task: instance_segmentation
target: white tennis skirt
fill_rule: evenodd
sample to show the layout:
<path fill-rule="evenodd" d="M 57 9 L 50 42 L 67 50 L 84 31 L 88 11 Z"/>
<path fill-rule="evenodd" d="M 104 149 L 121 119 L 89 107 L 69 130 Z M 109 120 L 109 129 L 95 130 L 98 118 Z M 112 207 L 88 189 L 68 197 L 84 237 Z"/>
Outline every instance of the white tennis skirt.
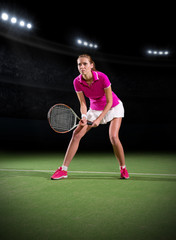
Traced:
<path fill-rule="evenodd" d="M 116 106 L 110 109 L 105 116 L 101 121 L 100 124 L 105 124 L 111 121 L 112 119 L 117 118 L 123 118 L 124 116 L 124 109 L 123 104 L 119 99 L 119 104 Z M 89 111 L 87 113 L 87 120 L 92 122 L 96 120 L 103 111 L 102 110 L 100 111 L 89 109 Z"/>

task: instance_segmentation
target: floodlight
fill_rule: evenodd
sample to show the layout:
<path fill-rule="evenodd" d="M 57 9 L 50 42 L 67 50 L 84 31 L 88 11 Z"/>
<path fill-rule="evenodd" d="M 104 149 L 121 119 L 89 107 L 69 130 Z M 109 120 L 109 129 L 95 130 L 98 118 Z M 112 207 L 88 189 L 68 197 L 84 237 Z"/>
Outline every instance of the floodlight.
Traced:
<path fill-rule="evenodd" d="M 10 14 L 5 13 L 7 12 L 2 12 L 0 17 L 0 21 L 1 20 L 5 21 L 14 25 L 18 22 L 18 27 L 19 26 L 23 28 L 24 29 L 31 29 L 33 27 L 31 23 L 29 21 L 26 25 L 26 21 L 22 19 L 19 21 L 18 21 L 18 17 L 16 17 Z"/>
<path fill-rule="evenodd" d="M 98 48 L 98 45 L 91 42 L 89 42 L 85 40 L 77 39 L 77 44 L 81 45 L 85 47 L 96 48 Z"/>
<path fill-rule="evenodd" d="M 1 16 L 2 20 L 7 21 L 9 17 L 7 13 L 2 13 Z"/>
<path fill-rule="evenodd" d="M 14 24 L 17 22 L 17 19 L 14 17 L 11 18 L 11 23 Z"/>
<path fill-rule="evenodd" d="M 22 19 L 19 24 L 22 28 L 23 27 L 25 26 L 25 23 Z"/>
<path fill-rule="evenodd" d="M 165 50 L 155 50 L 157 49 L 153 50 L 149 49 L 151 50 L 147 50 L 147 54 L 151 55 L 152 56 L 165 56 L 170 54 L 168 50 L 163 51 Z"/>
<path fill-rule="evenodd" d="M 84 43 L 84 46 L 88 46 L 88 42 L 84 41 L 83 45 Z"/>
<path fill-rule="evenodd" d="M 27 25 L 28 30 L 29 29 L 33 28 L 32 27 L 32 26 L 29 22 Z"/>
<path fill-rule="evenodd" d="M 78 39 L 77 42 L 78 44 L 82 44 L 82 40 Z"/>

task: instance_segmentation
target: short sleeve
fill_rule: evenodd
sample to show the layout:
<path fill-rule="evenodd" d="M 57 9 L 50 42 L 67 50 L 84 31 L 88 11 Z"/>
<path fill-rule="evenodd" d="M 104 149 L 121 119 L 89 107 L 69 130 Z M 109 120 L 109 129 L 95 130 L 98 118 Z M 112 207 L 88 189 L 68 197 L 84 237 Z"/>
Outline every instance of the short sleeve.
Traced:
<path fill-rule="evenodd" d="M 75 91 L 77 92 L 81 92 L 82 91 L 81 86 L 81 85 L 78 80 L 77 78 L 75 79 L 74 79 L 73 83 Z"/>
<path fill-rule="evenodd" d="M 106 76 L 108 75 L 102 74 L 103 82 L 103 88 L 105 89 L 111 86 L 111 83 L 108 77 Z"/>

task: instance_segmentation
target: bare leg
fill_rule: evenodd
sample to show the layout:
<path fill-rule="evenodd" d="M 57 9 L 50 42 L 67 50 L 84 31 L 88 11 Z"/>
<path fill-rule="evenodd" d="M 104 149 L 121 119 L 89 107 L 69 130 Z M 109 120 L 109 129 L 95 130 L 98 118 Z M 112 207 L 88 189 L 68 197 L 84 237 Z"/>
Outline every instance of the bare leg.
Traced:
<path fill-rule="evenodd" d="M 116 157 L 119 162 L 120 167 L 125 165 L 125 159 L 123 147 L 120 141 L 119 136 L 119 130 L 121 125 L 122 119 L 123 118 L 116 118 L 112 120 L 110 124 L 109 131 L 109 135 L 111 143 L 113 147 L 114 153 Z"/>
<path fill-rule="evenodd" d="M 66 152 L 63 164 L 64 166 L 68 167 L 70 163 L 75 155 L 78 149 L 81 138 L 91 129 L 91 126 L 87 125 L 83 127 L 79 125 L 78 126 L 74 131 L 68 147 Z"/>

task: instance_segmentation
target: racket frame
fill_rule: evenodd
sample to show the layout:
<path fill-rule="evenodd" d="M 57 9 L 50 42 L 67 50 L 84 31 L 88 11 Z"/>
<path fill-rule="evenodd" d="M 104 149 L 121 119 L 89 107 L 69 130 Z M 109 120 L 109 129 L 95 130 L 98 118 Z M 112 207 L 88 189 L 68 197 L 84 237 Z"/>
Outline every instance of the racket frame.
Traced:
<path fill-rule="evenodd" d="M 76 123 L 78 118 L 79 122 L 81 120 L 78 116 L 73 110 L 72 108 L 65 104 L 59 103 L 58 103 L 54 105 L 49 109 L 47 117 L 48 117 L 48 121 L 50 126 L 55 132 L 59 133 L 63 133 L 63 134 L 71 131 L 80 124 L 78 123 L 77 125 Z M 51 126 L 50 119 L 50 114 L 53 108 L 59 105 L 60 105 L 61 105 L 66 107 L 71 110 L 75 117 L 75 119 L 74 126 L 70 129 L 66 131 L 62 132 L 60 132 L 56 130 Z M 92 123 L 87 124 L 90 125 L 92 125 Z"/>

